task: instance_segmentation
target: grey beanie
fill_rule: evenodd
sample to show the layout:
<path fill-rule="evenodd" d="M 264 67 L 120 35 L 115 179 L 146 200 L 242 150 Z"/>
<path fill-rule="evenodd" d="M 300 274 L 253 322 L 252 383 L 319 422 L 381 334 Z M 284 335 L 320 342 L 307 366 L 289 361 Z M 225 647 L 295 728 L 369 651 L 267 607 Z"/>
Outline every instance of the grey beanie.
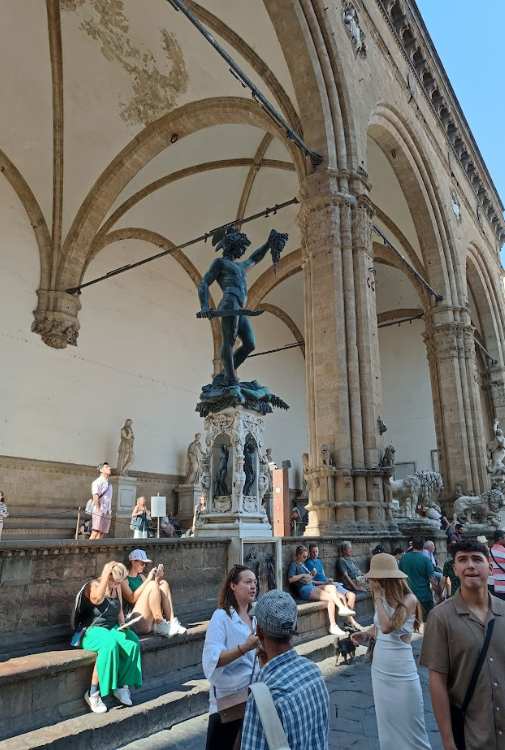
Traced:
<path fill-rule="evenodd" d="M 298 613 L 297 607 L 293 598 L 286 592 L 279 590 L 271 590 L 260 597 L 256 605 L 255 612 L 257 623 L 265 634 L 273 638 L 282 638 L 287 637 L 296 632 L 296 628 Z"/>

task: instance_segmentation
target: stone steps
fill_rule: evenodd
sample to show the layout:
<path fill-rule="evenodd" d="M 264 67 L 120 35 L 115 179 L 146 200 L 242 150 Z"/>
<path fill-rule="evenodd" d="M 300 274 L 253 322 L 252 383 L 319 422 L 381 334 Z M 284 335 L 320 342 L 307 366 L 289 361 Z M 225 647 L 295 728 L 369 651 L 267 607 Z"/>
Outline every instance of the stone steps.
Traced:
<path fill-rule="evenodd" d="M 121 745 L 156 733 L 188 719 L 206 712 L 208 707 L 208 684 L 199 670 L 187 671 L 178 683 L 167 686 L 166 682 L 135 693 L 136 704 L 129 708 L 116 706 L 103 715 L 87 714 L 59 722 L 3 741 L 1 745 L 3 750 L 114 750 Z M 335 655 L 335 638 L 328 635 L 299 644 L 296 648 L 299 653 L 315 661 L 320 661 Z M 110 706 L 115 702 L 108 699 Z"/>
<path fill-rule="evenodd" d="M 53 633 L 54 642 L 48 651 L 45 644 L 31 642 L 31 649 L 28 641 L 17 646 L 25 655 L 6 658 L 6 651 L 0 659 L 0 747 L 38 747 L 44 745 L 14 744 L 9 738 L 18 738 L 19 742 L 38 742 L 51 731 L 51 743 L 56 741 L 53 727 L 59 726 L 63 737 L 72 734 L 75 720 L 77 726 L 87 728 L 90 719 L 92 726 L 108 721 L 104 717 L 90 716 L 82 696 L 88 687 L 95 654 L 84 650 L 69 649 L 67 639 L 62 643 L 60 634 Z M 110 715 L 119 713 L 118 722 L 122 722 L 129 710 L 134 717 L 152 709 L 155 717 L 159 706 L 166 705 L 167 716 L 178 716 L 172 693 L 182 692 L 191 705 L 191 715 L 195 715 L 194 705 L 199 704 L 201 687 L 194 694 L 192 680 L 201 678 L 201 655 L 206 629 L 206 621 L 190 627 L 185 635 L 169 639 L 153 636 L 142 638 L 143 688 L 134 695 L 135 705 L 132 709 L 119 708 Z M 325 658 L 329 641 L 318 641 L 327 637 L 327 617 L 325 605 L 318 603 L 307 603 L 299 605 L 298 643 L 314 642 L 314 654 L 321 648 Z M 358 613 L 362 618 L 369 614 L 369 599 L 359 602 Z M 184 718 L 186 709 L 183 701 L 180 715 Z M 135 718 L 134 723 L 143 721 Z"/>
<path fill-rule="evenodd" d="M 77 519 L 77 508 L 70 507 L 52 510 L 44 510 L 42 514 L 40 508 L 27 506 L 10 510 L 8 518 L 5 522 L 2 537 L 3 541 L 59 539 L 65 540 L 74 538 Z"/>

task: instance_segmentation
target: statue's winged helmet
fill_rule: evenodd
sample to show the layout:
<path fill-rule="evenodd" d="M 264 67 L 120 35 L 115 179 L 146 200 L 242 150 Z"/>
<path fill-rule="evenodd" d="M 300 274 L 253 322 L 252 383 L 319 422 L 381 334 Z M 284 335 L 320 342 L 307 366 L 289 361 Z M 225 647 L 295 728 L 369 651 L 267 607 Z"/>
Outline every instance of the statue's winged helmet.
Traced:
<path fill-rule="evenodd" d="M 216 252 L 224 249 L 231 244 L 238 242 L 246 247 L 250 245 L 250 241 L 245 233 L 240 232 L 238 224 L 230 224 L 219 228 L 215 231 L 212 237 L 212 244 Z"/>

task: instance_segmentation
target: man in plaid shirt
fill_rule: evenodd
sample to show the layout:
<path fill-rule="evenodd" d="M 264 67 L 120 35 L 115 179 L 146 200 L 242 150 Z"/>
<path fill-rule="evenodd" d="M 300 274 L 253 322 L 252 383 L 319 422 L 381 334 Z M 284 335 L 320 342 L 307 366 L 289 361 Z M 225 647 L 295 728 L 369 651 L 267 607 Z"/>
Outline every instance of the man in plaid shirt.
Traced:
<path fill-rule="evenodd" d="M 287 737 L 290 750 L 328 750 L 328 727 L 329 695 L 319 668 L 309 660 L 301 656 L 293 649 L 291 639 L 296 629 L 297 607 L 292 597 L 285 592 L 273 590 L 261 597 L 255 609 L 257 628 L 256 633 L 261 645 L 258 655 L 262 668 L 257 679 L 269 687 L 278 714 Z M 268 750 L 268 745 L 254 698 L 251 694 L 247 703 L 242 735 L 241 750 Z"/>

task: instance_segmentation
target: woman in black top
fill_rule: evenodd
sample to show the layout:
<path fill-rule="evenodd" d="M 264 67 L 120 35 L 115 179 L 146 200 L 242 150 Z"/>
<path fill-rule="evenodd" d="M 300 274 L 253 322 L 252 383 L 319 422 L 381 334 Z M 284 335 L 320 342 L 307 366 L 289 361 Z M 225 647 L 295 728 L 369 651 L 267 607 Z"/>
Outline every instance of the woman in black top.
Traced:
<path fill-rule="evenodd" d="M 119 630 L 125 623 L 121 593 L 121 583 L 127 578 L 127 568 L 121 563 L 113 561 L 105 565 L 99 578 L 90 582 L 84 590 L 79 614 L 81 623 L 85 628 L 81 644 L 84 649 L 97 652 L 97 657 L 92 676 L 90 690 L 85 693 L 84 699 L 94 713 L 103 713 L 108 710 L 101 698 L 113 693 L 117 700 L 126 706 L 132 706 L 129 687 L 140 687 L 142 683 L 140 644 L 137 635 L 129 629 Z"/>

